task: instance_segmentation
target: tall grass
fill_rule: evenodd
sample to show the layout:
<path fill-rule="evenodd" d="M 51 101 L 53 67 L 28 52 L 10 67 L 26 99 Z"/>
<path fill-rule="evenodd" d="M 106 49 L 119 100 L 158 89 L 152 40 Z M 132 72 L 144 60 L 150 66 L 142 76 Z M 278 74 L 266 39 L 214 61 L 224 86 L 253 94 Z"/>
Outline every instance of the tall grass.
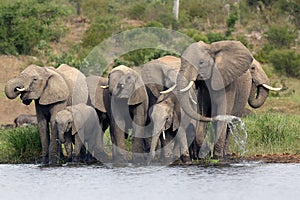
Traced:
<path fill-rule="evenodd" d="M 39 159 L 41 155 L 41 146 L 39 134 L 37 128 L 34 126 L 30 126 L 26 127 L 10 129 L 0 129 L 0 163 L 32 163 Z"/>
<path fill-rule="evenodd" d="M 295 115 L 276 113 L 266 112 L 268 113 L 263 113 L 249 116 L 243 119 L 246 125 L 248 136 L 246 147 L 246 155 L 267 154 L 279 154 L 283 153 L 300 154 L 300 115 Z"/>

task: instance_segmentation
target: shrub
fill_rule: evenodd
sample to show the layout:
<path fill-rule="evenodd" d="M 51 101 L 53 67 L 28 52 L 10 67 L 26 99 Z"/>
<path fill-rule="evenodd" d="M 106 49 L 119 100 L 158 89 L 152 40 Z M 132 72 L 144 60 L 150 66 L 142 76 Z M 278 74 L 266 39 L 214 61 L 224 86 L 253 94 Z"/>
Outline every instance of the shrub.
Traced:
<path fill-rule="evenodd" d="M 270 44 L 274 47 L 272 48 L 290 48 L 292 44 L 293 43 L 294 43 L 298 35 L 296 30 L 292 29 L 287 25 L 273 25 L 272 27 L 271 25 L 266 35 L 266 37 L 269 43 Z"/>
<path fill-rule="evenodd" d="M 293 77 L 300 78 L 300 54 L 298 53 L 294 50 L 287 49 L 285 50 L 275 50 L 271 51 L 268 57 L 269 62 L 272 63 L 272 64 L 277 72 L 282 73 L 288 76 Z"/>
<path fill-rule="evenodd" d="M 135 19 L 139 20 L 143 19 L 145 12 L 146 8 L 146 4 L 144 3 L 135 3 L 133 6 L 128 9 L 128 15 L 131 19 Z"/>
<path fill-rule="evenodd" d="M 226 38 L 222 33 L 218 32 L 210 32 L 212 33 L 207 33 L 207 35 L 206 35 L 208 39 L 208 43 L 211 43 L 219 41 L 226 40 Z"/>
<path fill-rule="evenodd" d="M 31 54 L 34 47 L 38 44 L 40 40 L 50 41 L 51 40 L 58 40 L 63 34 L 64 30 L 59 24 L 59 18 L 67 15 L 69 10 L 64 7 L 55 4 L 51 2 L 40 3 L 37 1 L 19 1 L 10 4 L 0 5 L 0 53 L 9 54 Z"/>

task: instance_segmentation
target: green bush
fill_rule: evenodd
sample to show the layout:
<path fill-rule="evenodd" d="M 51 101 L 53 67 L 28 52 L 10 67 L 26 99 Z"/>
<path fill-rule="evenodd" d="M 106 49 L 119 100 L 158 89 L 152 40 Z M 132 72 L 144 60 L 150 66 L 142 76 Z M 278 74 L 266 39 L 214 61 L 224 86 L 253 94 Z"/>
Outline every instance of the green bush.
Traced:
<path fill-rule="evenodd" d="M 132 19 L 140 20 L 143 19 L 146 9 L 146 4 L 144 3 L 135 3 L 133 6 L 128 9 L 128 16 Z"/>
<path fill-rule="evenodd" d="M 18 128 L 10 129 L 0 130 L 0 137 L 1 141 L 0 150 L 0 163 L 31 163 L 35 161 L 40 158 L 42 149 L 39 135 L 37 127 L 33 126 L 29 126 L 27 127 Z"/>
<path fill-rule="evenodd" d="M 206 35 L 208 39 L 208 43 L 211 43 L 219 41 L 226 40 L 226 35 L 225 37 L 222 33 L 218 32 L 210 32 L 212 33 L 207 33 Z"/>
<path fill-rule="evenodd" d="M 18 1 L 14 3 L 8 4 L 0 5 L 0 53 L 9 54 L 31 54 L 35 46 L 42 40 L 49 41 L 54 40 L 58 41 L 65 31 L 59 23 L 59 18 L 67 15 L 69 10 L 69 9 L 63 6 L 57 5 L 53 2 L 48 2 L 40 3 L 36 0 L 34 1 Z"/>
<path fill-rule="evenodd" d="M 272 25 L 274 26 L 270 26 L 270 27 L 266 34 L 266 37 L 269 43 L 274 49 L 277 48 L 290 48 L 297 38 L 298 37 L 297 32 L 295 29 L 291 28 L 287 25 Z"/>
<path fill-rule="evenodd" d="M 298 53 L 294 50 L 287 49 L 285 50 L 274 50 L 270 52 L 268 58 L 269 62 L 273 65 L 276 71 L 282 74 L 292 77 L 300 78 L 300 54 Z"/>

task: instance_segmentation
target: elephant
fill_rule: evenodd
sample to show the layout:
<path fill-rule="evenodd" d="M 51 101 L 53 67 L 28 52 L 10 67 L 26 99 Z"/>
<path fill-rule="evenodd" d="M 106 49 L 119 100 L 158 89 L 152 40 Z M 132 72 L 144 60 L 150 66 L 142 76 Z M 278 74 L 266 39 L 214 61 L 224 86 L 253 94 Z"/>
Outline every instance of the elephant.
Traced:
<path fill-rule="evenodd" d="M 113 161 L 116 163 L 122 163 L 128 160 L 126 151 L 125 150 L 125 138 L 124 136 L 128 134 L 127 130 L 132 128 L 133 132 L 132 159 L 133 163 L 144 163 L 144 152 L 146 152 L 148 147 L 147 135 L 143 132 L 147 122 L 147 115 L 149 103 L 147 90 L 140 75 L 132 69 L 124 65 L 120 65 L 112 69 L 108 76 L 108 87 L 111 100 L 111 108 L 108 114 L 111 121 L 110 124 L 110 128 L 113 146 Z"/>
<path fill-rule="evenodd" d="M 174 161 L 181 157 L 182 161 L 187 164 L 191 162 L 189 155 L 188 148 L 187 144 L 191 144 L 195 136 L 196 132 L 196 120 L 191 119 L 182 111 L 179 103 L 175 94 L 171 92 L 172 93 L 161 94 L 158 99 L 155 105 L 149 111 L 151 120 L 152 120 L 154 125 L 152 131 L 152 138 L 150 150 L 150 154 L 147 161 L 148 165 L 154 157 L 156 148 L 158 143 L 159 138 L 161 142 L 161 155 L 163 158 L 165 163 L 169 163 Z M 187 141 L 188 138 L 191 141 Z"/>
<path fill-rule="evenodd" d="M 165 93 L 169 92 L 165 90 L 170 89 L 171 91 L 176 82 L 177 75 L 179 71 L 180 65 L 180 58 L 179 58 L 172 56 L 165 56 L 151 61 L 143 65 L 141 75 L 144 82 L 146 86 L 151 92 L 154 96 L 154 103 L 149 103 L 152 105 L 156 102 L 158 97 L 160 96 L 160 92 L 165 91 Z"/>
<path fill-rule="evenodd" d="M 103 141 L 103 132 L 99 122 L 98 116 L 95 109 L 92 107 L 82 103 L 72 106 L 68 106 L 63 109 L 56 114 L 55 122 L 57 126 L 58 131 L 59 141 L 64 144 L 67 153 L 68 161 L 81 162 L 85 159 L 87 162 L 91 162 L 92 158 L 91 154 L 94 153 L 94 157 L 100 160 L 104 158 Z M 82 148 L 86 141 L 88 148 L 88 152 L 83 159 L 81 154 Z M 75 156 L 72 160 L 72 142 L 74 143 Z"/>
<path fill-rule="evenodd" d="M 89 94 L 89 99 L 87 104 L 95 108 L 96 111 L 98 115 L 99 121 L 100 124 L 103 132 L 103 134 L 110 125 L 110 120 L 108 114 L 108 110 L 110 110 L 110 98 L 109 91 L 107 87 L 105 87 L 108 83 L 108 78 L 103 77 L 99 76 L 91 75 L 86 78 L 87 82 Z"/>
<path fill-rule="evenodd" d="M 223 159 L 227 154 L 227 148 L 229 141 L 227 131 L 227 126 L 226 119 L 223 119 L 224 115 L 235 115 L 240 116 L 241 109 L 243 110 L 248 101 L 251 106 L 252 102 L 257 107 L 264 95 L 264 90 L 274 89 L 268 85 L 268 80 L 257 81 L 253 67 L 253 57 L 247 48 L 240 41 L 221 41 L 208 44 L 201 41 L 192 44 L 184 51 L 181 57 L 181 65 L 176 82 L 176 89 L 179 101 L 184 112 L 192 118 L 200 121 L 197 127 L 196 142 L 199 146 L 203 144 L 205 129 L 207 122 L 213 122 L 213 126 L 215 131 L 215 137 L 213 153 L 213 158 L 218 159 Z M 197 88 L 197 99 L 198 111 L 191 106 L 189 93 L 193 85 Z M 207 149 L 204 146 L 200 149 Z M 258 93 L 255 92 L 258 87 Z"/>
<path fill-rule="evenodd" d="M 52 67 L 42 67 L 32 64 L 26 68 L 16 77 L 9 80 L 5 86 L 5 94 L 10 99 L 14 99 L 19 95 L 24 104 L 29 105 L 34 99 L 38 124 L 38 128 L 42 146 L 42 164 L 57 164 L 61 147 L 57 141 L 57 128 L 55 125 L 55 114 L 69 105 L 75 105 L 79 103 L 86 103 L 88 99 L 88 92 L 86 78 L 80 71 L 73 67 L 63 64 L 56 69 Z"/>
<path fill-rule="evenodd" d="M 18 127 L 32 125 L 37 125 L 37 116 L 35 115 L 26 114 L 22 114 L 18 116 L 14 119 L 15 128 L 16 127 Z"/>

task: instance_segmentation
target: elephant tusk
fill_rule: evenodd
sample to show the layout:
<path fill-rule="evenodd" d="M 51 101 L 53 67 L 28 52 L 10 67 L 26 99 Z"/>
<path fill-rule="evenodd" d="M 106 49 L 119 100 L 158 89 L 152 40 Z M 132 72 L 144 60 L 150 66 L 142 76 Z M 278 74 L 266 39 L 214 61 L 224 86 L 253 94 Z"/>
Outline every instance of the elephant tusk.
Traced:
<path fill-rule="evenodd" d="M 189 91 L 190 98 L 192 102 L 196 105 L 197 105 L 197 103 L 193 98 L 191 92 Z"/>
<path fill-rule="evenodd" d="M 172 91 L 176 88 L 176 84 L 173 85 L 173 86 L 168 89 L 164 91 L 161 91 L 160 94 L 166 94 L 171 92 Z"/>
<path fill-rule="evenodd" d="M 16 90 L 20 92 L 26 91 L 25 90 L 25 88 L 18 88 L 17 86 Z"/>
<path fill-rule="evenodd" d="M 189 90 L 193 85 L 193 83 L 195 82 L 191 81 L 190 82 L 186 88 L 180 90 L 180 92 L 185 92 Z"/>
<path fill-rule="evenodd" d="M 163 138 L 165 140 L 166 140 L 165 131 L 162 132 Z"/>
<path fill-rule="evenodd" d="M 105 86 L 100 86 L 101 88 L 106 89 L 110 86 L 108 85 L 103 85 Z"/>
<path fill-rule="evenodd" d="M 262 84 L 262 86 L 269 90 L 274 91 L 279 91 L 283 88 L 275 88 L 266 84 Z"/>

